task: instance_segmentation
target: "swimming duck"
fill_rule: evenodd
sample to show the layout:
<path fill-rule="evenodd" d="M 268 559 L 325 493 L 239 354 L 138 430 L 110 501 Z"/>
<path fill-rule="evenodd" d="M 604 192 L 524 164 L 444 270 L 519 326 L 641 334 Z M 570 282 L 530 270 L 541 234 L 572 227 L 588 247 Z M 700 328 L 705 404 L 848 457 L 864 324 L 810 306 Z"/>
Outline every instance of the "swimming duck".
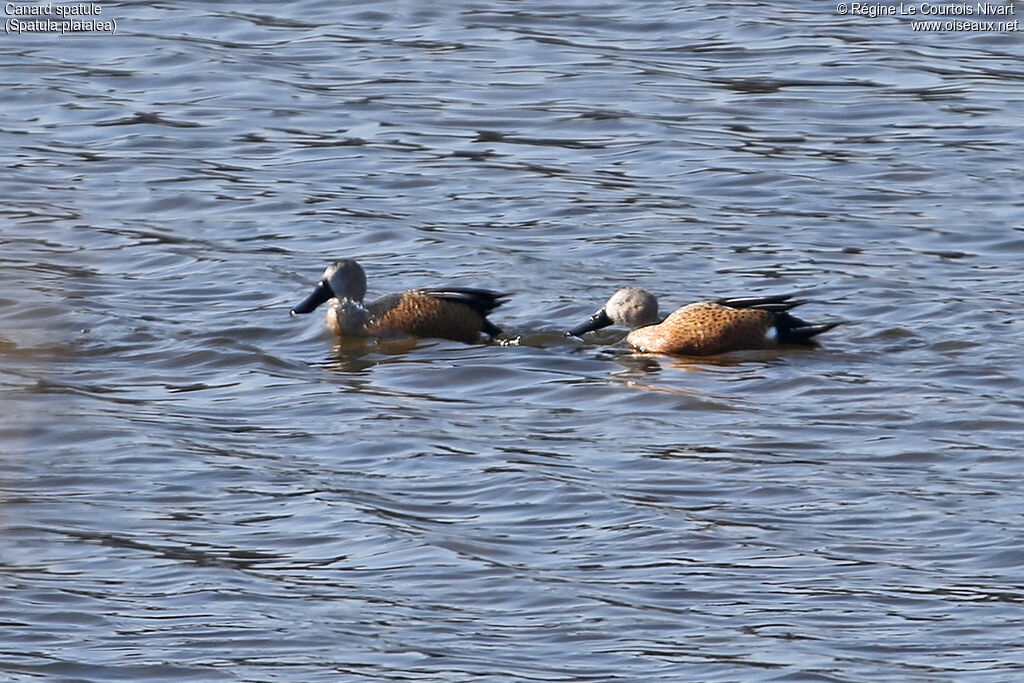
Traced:
<path fill-rule="evenodd" d="M 290 311 L 292 315 L 309 313 L 325 302 L 330 301 L 326 317 L 327 327 L 338 336 L 381 337 L 411 336 L 449 339 L 472 344 L 480 340 L 481 333 L 494 337 L 502 331 L 487 319 L 487 315 L 502 304 L 509 295 L 484 289 L 450 287 L 413 289 L 385 295 L 365 304 L 366 278 L 364 270 L 354 259 L 343 259 L 329 265 L 310 296 Z"/>
<path fill-rule="evenodd" d="M 737 350 L 763 348 L 783 344 L 813 344 L 812 337 L 836 327 L 839 323 L 810 324 L 792 315 L 788 310 L 805 302 L 791 299 L 791 295 L 728 298 L 692 303 L 675 310 L 663 320 L 659 319 L 657 299 L 644 289 L 629 286 L 615 292 L 605 305 L 584 323 L 568 331 L 567 335 L 578 336 L 611 325 L 620 325 L 632 329 L 625 340 L 637 350 L 648 352 L 698 356 L 719 354 Z"/>

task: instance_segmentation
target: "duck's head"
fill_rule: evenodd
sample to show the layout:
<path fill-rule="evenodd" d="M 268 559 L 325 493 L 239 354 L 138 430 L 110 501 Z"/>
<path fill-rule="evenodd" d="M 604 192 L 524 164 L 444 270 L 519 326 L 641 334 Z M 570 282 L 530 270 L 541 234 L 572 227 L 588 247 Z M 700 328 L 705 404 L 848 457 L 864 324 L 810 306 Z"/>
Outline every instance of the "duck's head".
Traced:
<path fill-rule="evenodd" d="M 314 310 L 321 304 L 333 298 L 358 302 L 362 301 L 366 292 L 366 277 L 362 267 L 353 259 L 343 259 L 333 263 L 325 269 L 322 277 L 309 297 L 291 310 L 292 315 L 308 313 Z"/>
<path fill-rule="evenodd" d="M 609 299 L 604 306 L 595 313 L 584 323 L 567 331 L 567 335 L 578 336 L 611 325 L 623 326 L 634 329 L 659 322 L 657 300 L 652 294 L 643 289 L 635 287 L 627 287 L 616 291 Z"/>

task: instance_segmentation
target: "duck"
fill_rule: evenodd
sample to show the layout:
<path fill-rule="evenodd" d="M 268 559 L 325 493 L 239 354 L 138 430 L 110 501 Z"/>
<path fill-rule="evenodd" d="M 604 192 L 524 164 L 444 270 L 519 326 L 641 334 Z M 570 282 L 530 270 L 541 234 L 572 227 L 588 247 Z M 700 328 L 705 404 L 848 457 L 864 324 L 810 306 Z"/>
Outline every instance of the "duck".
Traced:
<path fill-rule="evenodd" d="M 310 313 L 325 302 L 329 302 L 326 314 L 326 326 L 339 337 L 419 337 L 447 339 L 471 344 L 480 342 L 483 335 L 492 339 L 502 330 L 489 321 L 487 316 L 506 301 L 510 294 L 485 289 L 454 287 L 412 289 L 384 295 L 372 301 L 364 303 L 367 288 L 365 271 L 355 259 L 342 259 L 333 262 L 326 268 L 311 294 L 291 310 L 291 316 Z"/>
<path fill-rule="evenodd" d="M 612 325 L 624 326 L 631 330 L 625 340 L 636 350 L 644 352 L 691 356 L 707 356 L 748 349 L 759 349 L 788 344 L 812 345 L 814 337 L 838 326 L 839 322 L 811 324 L 793 315 L 790 309 L 807 302 L 793 298 L 792 294 L 767 296 L 747 296 L 695 302 L 680 307 L 663 319 L 659 315 L 657 298 L 649 292 L 639 287 L 625 287 L 615 292 L 604 305 L 585 322 L 567 331 L 567 335 L 578 337 L 595 330 Z"/>

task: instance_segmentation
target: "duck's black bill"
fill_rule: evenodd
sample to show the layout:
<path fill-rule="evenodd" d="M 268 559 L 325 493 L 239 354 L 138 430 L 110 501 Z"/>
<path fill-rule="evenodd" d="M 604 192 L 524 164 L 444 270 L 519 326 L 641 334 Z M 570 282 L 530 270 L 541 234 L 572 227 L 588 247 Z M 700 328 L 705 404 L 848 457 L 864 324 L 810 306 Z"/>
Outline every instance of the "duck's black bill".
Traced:
<path fill-rule="evenodd" d="M 314 310 L 321 304 L 334 297 L 334 293 L 329 284 L 325 281 L 320 281 L 310 296 L 291 310 L 291 315 L 310 313 Z"/>
<path fill-rule="evenodd" d="M 570 336 L 580 337 L 584 334 L 611 325 L 613 321 L 608 316 L 603 308 L 594 314 L 584 323 L 567 331 L 566 334 Z"/>

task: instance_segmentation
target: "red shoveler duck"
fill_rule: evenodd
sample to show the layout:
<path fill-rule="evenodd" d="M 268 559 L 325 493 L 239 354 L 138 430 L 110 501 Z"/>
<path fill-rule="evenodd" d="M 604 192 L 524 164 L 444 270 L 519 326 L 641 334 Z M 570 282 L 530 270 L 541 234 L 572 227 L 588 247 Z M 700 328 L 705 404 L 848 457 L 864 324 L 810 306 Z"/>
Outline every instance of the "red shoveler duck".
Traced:
<path fill-rule="evenodd" d="M 838 322 L 815 324 L 807 323 L 788 312 L 805 301 L 791 299 L 791 295 L 729 298 L 692 303 L 675 310 L 662 321 L 658 314 L 658 303 L 654 296 L 641 288 L 627 287 L 617 291 L 606 304 L 584 323 L 566 332 L 578 337 L 588 332 L 611 325 L 625 326 L 631 330 L 626 339 L 629 344 L 638 350 L 646 352 L 696 356 L 714 355 L 745 349 L 757 349 L 788 344 L 813 344 L 812 338 L 837 326 Z"/>
<path fill-rule="evenodd" d="M 493 338 L 502 331 L 487 319 L 487 315 L 503 303 L 508 294 L 482 289 L 449 287 L 408 290 L 382 296 L 368 303 L 363 302 L 366 292 L 366 276 L 364 270 L 355 260 L 344 258 L 327 267 L 311 295 L 290 311 L 292 315 L 309 313 L 325 302 L 330 301 L 326 316 L 327 327 L 338 336 L 379 337 L 423 337 L 447 339 L 468 343 L 477 343 L 483 334 Z"/>

